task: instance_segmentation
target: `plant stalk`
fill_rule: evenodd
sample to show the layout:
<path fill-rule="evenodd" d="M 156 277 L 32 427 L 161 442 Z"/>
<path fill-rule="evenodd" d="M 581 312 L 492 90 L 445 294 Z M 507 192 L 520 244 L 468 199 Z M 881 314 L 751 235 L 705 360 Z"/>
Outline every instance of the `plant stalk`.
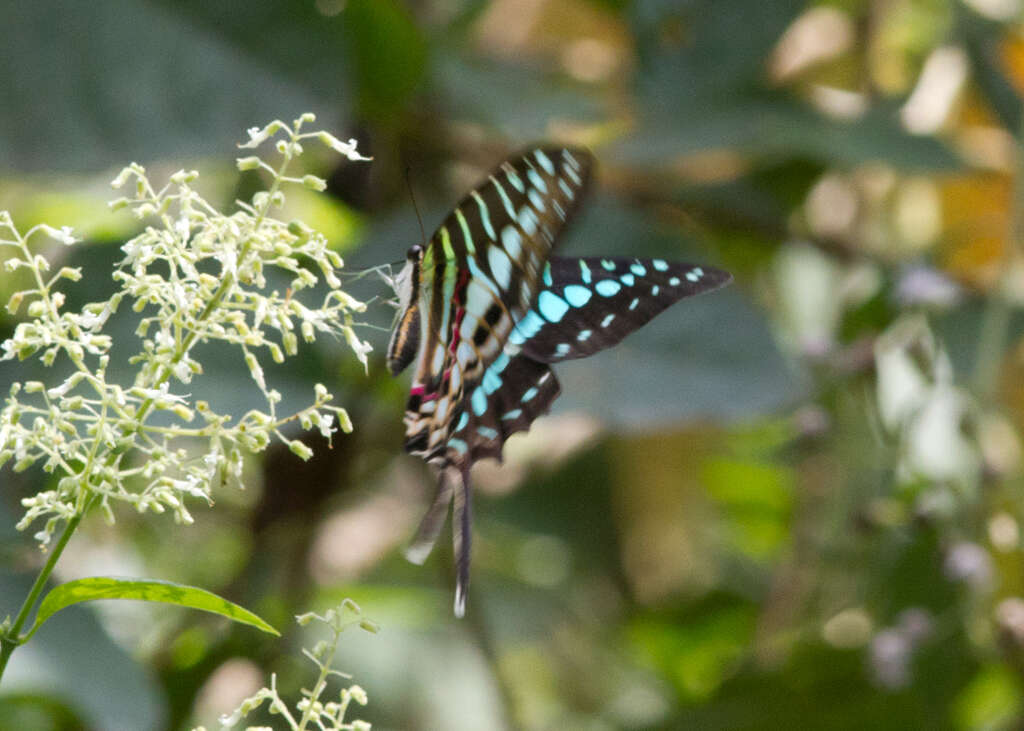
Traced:
<path fill-rule="evenodd" d="M 36 604 L 63 551 L 80 523 L 83 516 L 91 502 L 89 502 L 69 520 L 58 540 L 51 550 L 48 559 L 41 569 L 32 587 L 11 626 L 0 638 L 0 679 L 1 681 L 9 659 L 13 652 L 23 641 L 21 631 L 25 624 L 31 611 Z"/>

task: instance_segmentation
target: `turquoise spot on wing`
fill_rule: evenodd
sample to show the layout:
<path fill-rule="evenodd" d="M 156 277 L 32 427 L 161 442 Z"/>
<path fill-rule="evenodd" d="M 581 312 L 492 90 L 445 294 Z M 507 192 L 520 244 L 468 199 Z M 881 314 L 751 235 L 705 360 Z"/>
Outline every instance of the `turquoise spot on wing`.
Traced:
<path fill-rule="evenodd" d="M 492 394 L 500 388 L 502 384 L 502 380 L 500 376 L 489 367 L 485 372 L 482 379 L 482 386 L 486 394 L 488 395 Z"/>
<path fill-rule="evenodd" d="M 643 264 L 639 262 L 635 262 L 630 268 L 633 273 L 637 276 L 645 276 L 647 271 Z"/>
<path fill-rule="evenodd" d="M 685 275 L 687 280 L 693 282 L 697 282 L 703 275 L 703 270 L 699 267 L 692 270 Z"/>
<path fill-rule="evenodd" d="M 675 286 L 679 285 L 681 280 L 677 277 L 672 277 L 669 281 L 670 286 Z"/>
<path fill-rule="evenodd" d="M 527 170 L 527 176 L 532 185 L 542 193 L 547 193 L 547 185 L 538 173 L 533 169 Z"/>
<path fill-rule="evenodd" d="M 484 273 L 479 267 L 475 257 L 467 257 L 467 265 L 473 277 L 473 281 L 479 283 L 491 292 L 496 298 L 500 299 L 500 294 L 496 286 L 489 276 Z"/>
<path fill-rule="evenodd" d="M 501 419 L 507 421 L 516 419 L 520 417 L 522 413 L 522 409 L 514 409 L 507 412 L 501 416 Z"/>
<path fill-rule="evenodd" d="M 482 197 L 477 191 L 473 191 L 471 194 L 477 202 L 480 212 L 481 221 L 487 234 L 491 240 L 495 240 L 496 238 L 495 232 L 491 222 L 488 208 Z"/>
<path fill-rule="evenodd" d="M 564 290 L 564 294 L 567 301 L 574 307 L 582 307 L 591 299 L 592 293 L 589 288 L 579 285 L 567 285 Z"/>
<path fill-rule="evenodd" d="M 508 353 L 502 352 L 491 365 L 489 370 L 493 370 L 495 374 L 499 374 L 504 371 L 510 361 Z"/>
<path fill-rule="evenodd" d="M 478 416 L 480 416 L 484 414 L 487 408 L 487 400 L 486 395 L 482 387 L 477 387 L 473 392 L 471 399 L 471 406 L 474 413 Z"/>
<path fill-rule="evenodd" d="M 569 303 L 546 289 L 539 294 L 537 306 L 544 318 L 549 321 L 555 323 L 560 321 L 569 309 Z"/>
<path fill-rule="evenodd" d="M 658 285 L 653 285 L 651 290 L 651 294 L 652 296 L 656 296 L 659 294 L 660 288 Z"/>
<path fill-rule="evenodd" d="M 498 438 L 499 434 L 496 430 L 490 427 L 486 426 L 478 426 L 476 430 L 478 434 L 487 439 L 493 440 Z"/>
<path fill-rule="evenodd" d="M 659 259 L 654 259 L 651 263 L 654 268 L 658 271 L 665 272 L 668 268 L 668 264 L 665 260 Z"/>
<path fill-rule="evenodd" d="M 610 324 L 615 318 L 615 314 L 609 314 L 602 320 L 601 325 L 602 328 L 607 328 Z"/>
<path fill-rule="evenodd" d="M 522 250 L 522 238 L 519 232 L 513 226 L 509 225 L 504 228 L 501 233 L 502 244 L 509 256 L 514 261 L 520 257 Z"/>
<path fill-rule="evenodd" d="M 586 284 L 590 284 L 592 280 L 591 270 L 584 260 L 580 259 L 579 262 L 581 271 L 581 275 L 582 281 Z"/>
<path fill-rule="evenodd" d="M 614 271 L 615 267 L 615 263 L 613 261 L 606 259 L 602 259 L 601 262 L 602 267 L 608 271 Z"/>
<path fill-rule="evenodd" d="M 550 175 L 554 175 L 555 168 L 551 160 L 546 156 L 544 152 L 538 149 L 534 153 L 534 157 L 546 172 Z"/>
<path fill-rule="evenodd" d="M 631 302 L 629 306 L 629 310 L 635 310 L 639 303 L 639 298 L 634 298 Z"/>
<path fill-rule="evenodd" d="M 585 342 L 592 335 L 592 331 L 588 329 L 585 329 L 580 331 L 577 335 L 577 340 L 580 342 Z"/>
<path fill-rule="evenodd" d="M 566 175 L 578 186 L 582 184 L 582 180 L 572 165 L 564 168 Z"/>
<path fill-rule="evenodd" d="M 516 216 L 515 210 L 504 188 L 494 176 L 490 176 L 490 180 L 499 194 L 501 200 L 504 208 L 508 216 L 514 219 Z"/>
<path fill-rule="evenodd" d="M 595 290 L 601 295 L 605 297 L 609 297 L 613 296 L 619 292 L 621 288 L 619 282 L 612 280 L 602 280 L 595 285 Z"/>
<path fill-rule="evenodd" d="M 563 356 L 569 353 L 571 348 L 569 344 L 565 343 L 561 343 L 556 346 L 555 354 L 558 356 Z"/>
<path fill-rule="evenodd" d="M 566 198 L 570 200 L 573 198 L 573 193 L 571 189 L 564 179 L 559 179 L 558 182 L 559 187 L 562 191 Z"/>
<path fill-rule="evenodd" d="M 458 453 L 465 454 L 468 450 L 468 446 L 466 442 L 460 439 L 454 438 L 449 438 L 447 443 L 450 448 L 455 449 Z"/>
<path fill-rule="evenodd" d="M 533 209 L 529 206 L 523 206 L 517 217 L 519 225 L 527 236 L 532 236 L 536 233 L 539 221 Z"/>
<path fill-rule="evenodd" d="M 503 288 L 508 288 L 511 278 L 511 272 L 512 264 L 504 249 L 497 246 L 491 246 L 488 250 L 488 263 L 496 284 Z"/>
<path fill-rule="evenodd" d="M 454 212 L 463 234 L 465 245 L 468 251 L 471 253 L 475 252 L 475 248 L 471 233 L 467 221 L 460 208 L 456 208 Z M 446 255 L 450 260 L 454 255 L 447 253 L 447 246 L 446 249 Z"/>
<path fill-rule="evenodd" d="M 552 286 L 552 280 L 550 263 L 549 262 L 545 264 L 542 276 L 544 285 L 549 287 Z"/>
<path fill-rule="evenodd" d="M 507 169 L 505 173 L 507 179 L 510 183 L 519 193 L 523 193 L 525 189 L 525 186 L 522 180 L 512 169 Z"/>
<path fill-rule="evenodd" d="M 528 194 L 529 199 L 534 208 L 539 212 L 543 212 L 547 209 L 543 198 L 537 190 L 531 188 Z M 530 171 L 535 177 L 537 173 Z"/>
<path fill-rule="evenodd" d="M 467 426 L 469 418 L 469 412 L 463 411 L 456 426 L 455 431 L 457 432 L 463 430 Z"/>
<path fill-rule="evenodd" d="M 523 394 L 521 401 L 524 403 L 528 402 L 531 400 L 537 395 L 538 391 L 537 387 L 532 387 Z"/>
<path fill-rule="evenodd" d="M 560 220 L 565 221 L 566 219 L 566 214 L 562 206 L 557 200 L 553 200 L 552 203 L 553 208 L 560 219 Z"/>
<path fill-rule="evenodd" d="M 520 345 L 530 338 L 531 338 L 547 323 L 531 308 L 516 325 L 509 339 L 510 341 Z M 513 341 L 512 335 L 516 335 L 518 333 L 522 339 L 517 342 Z"/>
<path fill-rule="evenodd" d="M 623 284 L 629 286 L 633 286 L 635 283 L 635 276 L 631 273 L 624 273 L 620 278 Z"/>

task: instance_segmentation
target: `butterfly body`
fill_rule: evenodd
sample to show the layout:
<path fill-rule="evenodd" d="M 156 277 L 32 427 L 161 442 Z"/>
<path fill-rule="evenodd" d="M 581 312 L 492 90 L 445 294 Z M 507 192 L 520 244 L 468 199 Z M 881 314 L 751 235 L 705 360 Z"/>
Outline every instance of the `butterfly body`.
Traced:
<path fill-rule="evenodd" d="M 425 559 L 443 526 L 448 506 L 452 505 L 457 566 L 456 615 L 462 616 L 468 581 L 471 501 L 469 469 L 485 456 L 500 459 L 503 445 L 510 434 L 528 429 L 559 394 L 559 384 L 550 364 L 590 355 L 615 344 L 677 300 L 725 285 L 732 277 L 722 270 L 654 259 L 611 257 L 564 258 L 551 255 L 556 241 L 586 193 L 593 163 L 591 155 L 583 149 L 542 147 L 506 161 L 452 211 L 424 247 L 413 246 L 395 285 L 401 307 L 386 357 L 393 375 L 416 363 L 405 416 L 406 450 L 441 468 L 438 492 L 407 554 L 417 563 Z"/>

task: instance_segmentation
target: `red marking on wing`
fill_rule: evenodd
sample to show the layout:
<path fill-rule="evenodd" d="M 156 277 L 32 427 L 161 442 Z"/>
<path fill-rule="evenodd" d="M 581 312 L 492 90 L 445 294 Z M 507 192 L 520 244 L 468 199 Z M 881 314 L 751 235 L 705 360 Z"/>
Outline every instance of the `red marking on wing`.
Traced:
<path fill-rule="evenodd" d="M 469 270 L 463 270 L 459 274 L 453 294 L 453 300 L 456 304 L 456 310 L 449 350 L 453 357 L 461 340 L 461 325 L 465 315 L 465 311 L 463 297 L 469 277 Z M 442 387 L 447 389 L 451 375 L 451 366 L 444 371 L 442 382 Z"/>
<path fill-rule="evenodd" d="M 465 314 L 463 297 L 469 278 L 469 270 L 462 270 L 459 274 L 453 294 L 453 301 L 456 305 L 456 310 L 452 336 L 449 349 L 453 356 L 461 340 L 461 324 Z M 426 391 L 426 385 L 418 384 L 411 387 L 410 396 L 420 395 L 422 402 L 434 400 L 438 398 L 440 388 L 429 392 Z M 447 389 L 451 375 L 451 365 L 444 371 L 440 386 Z"/>

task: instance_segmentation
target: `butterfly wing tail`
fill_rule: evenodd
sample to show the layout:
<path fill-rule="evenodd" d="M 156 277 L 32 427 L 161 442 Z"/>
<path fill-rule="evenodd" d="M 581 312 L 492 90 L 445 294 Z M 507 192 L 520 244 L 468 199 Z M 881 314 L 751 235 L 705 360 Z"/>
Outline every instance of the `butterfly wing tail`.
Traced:
<path fill-rule="evenodd" d="M 422 565 L 431 552 L 443 527 L 454 492 L 453 476 L 448 468 L 440 471 L 438 487 L 433 502 L 421 522 L 413 539 L 405 552 L 405 556 L 409 561 L 418 565 Z"/>
<path fill-rule="evenodd" d="M 453 613 L 460 618 L 464 616 L 469 581 L 471 546 L 471 491 L 468 464 L 463 467 L 447 466 L 440 471 L 438 487 L 434 500 L 423 519 L 413 540 L 405 552 L 406 558 L 415 564 L 422 564 L 430 554 L 444 525 L 449 505 L 453 507 L 453 544 L 456 567 L 456 588 Z"/>
<path fill-rule="evenodd" d="M 469 465 L 460 469 L 461 484 L 455 487 L 453 501 L 453 544 L 456 567 L 456 589 L 454 603 L 454 615 L 461 619 L 465 613 L 466 598 L 469 584 L 471 548 L 472 537 L 471 532 L 471 491 L 469 479 Z"/>

